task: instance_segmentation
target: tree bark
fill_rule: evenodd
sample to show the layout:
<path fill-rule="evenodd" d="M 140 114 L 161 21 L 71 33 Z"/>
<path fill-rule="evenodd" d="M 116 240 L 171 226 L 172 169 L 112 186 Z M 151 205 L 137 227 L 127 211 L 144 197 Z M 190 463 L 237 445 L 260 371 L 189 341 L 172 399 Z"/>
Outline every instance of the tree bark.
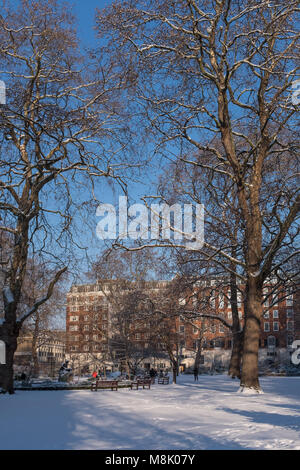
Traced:
<path fill-rule="evenodd" d="M 241 390 L 248 389 L 253 389 L 258 392 L 261 392 L 258 375 L 258 354 L 259 350 L 260 326 L 262 315 L 262 306 L 261 302 L 262 296 L 262 288 L 254 278 L 248 281 L 246 289 L 246 298 L 245 303 L 246 309 L 243 346 L 242 367 L 241 384 Z"/>
<path fill-rule="evenodd" d="M 14 358 L 14 354 L 17 348 L 17 344 L 18 332 L 15 332 L 9 328 L 9 326 L 4 325 L 0 330 L 1 339 L 5 342 L 6 346 L 6 364 L 0 364 L 0 388 L 2 388 L 2 392 L 12 394 L 14 393 L 14 373 L 13 368 Z"/>
<path fill-rule="evenodd" d="M 238 311 L 237 286 L 236 277 L 235 273 L 231 273 L 230 278 L 230 288 L 231 296 L 230 300 L 232 313 L 232 350 L 228 373 L 232 378 L 241 378 L 241 360 L 243 341 L 243 336 L 240 330 L 240 323 Z M 234 271 L 236 268 L 234 265 L 233 267 Z"/>
<path fill-rule="evenodd" d="M 243 345 L 243 332 L 241 331 L 233 331 L 233 334 L 232 339 L 233 337 L 232 349 L 229 367 L 228 374 L 230 376 L 234 379 L 235 378 L 241 378 L 241 364 Z"/>

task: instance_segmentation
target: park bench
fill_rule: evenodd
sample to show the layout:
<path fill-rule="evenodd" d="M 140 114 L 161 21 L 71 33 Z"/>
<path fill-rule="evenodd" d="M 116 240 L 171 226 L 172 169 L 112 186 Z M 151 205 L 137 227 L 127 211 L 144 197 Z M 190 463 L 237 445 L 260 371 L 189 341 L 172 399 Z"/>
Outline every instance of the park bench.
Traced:
<path fill-rule="evenodd" d="M 147 387 L 150 389 L 151 383 L 151 379 L 138 379 L 132 382 L 131 383 L 131 389 L 135 388 L 137 391 L 139 387 L 143 387 L 143 390 L 146 386 Z"/>
<path fill-rule="evenodd" d="M 159 377 L 158 380 L 158 384 L 169 384 L 169 377 Z"/>
<path fill-rule="evenodd" d="M 116 380 L 96 380 L 96 382 L 93 382 L 91 385 L 91 390 L 97 391 L 99 389 L 106 389 L 110 388 L 113 392 L 114 388 L 117 392 L 118 388 L 118 381 Z"/>

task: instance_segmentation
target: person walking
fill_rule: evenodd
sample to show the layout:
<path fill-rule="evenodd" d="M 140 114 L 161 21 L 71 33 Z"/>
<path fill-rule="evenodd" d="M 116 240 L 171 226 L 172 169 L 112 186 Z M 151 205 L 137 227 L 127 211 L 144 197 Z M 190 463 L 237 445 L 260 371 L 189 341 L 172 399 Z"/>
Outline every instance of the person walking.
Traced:
<path fill-rule="evenodd" d="M 194 381 L 198 381 L 198 368 L 194 368 Z"/>

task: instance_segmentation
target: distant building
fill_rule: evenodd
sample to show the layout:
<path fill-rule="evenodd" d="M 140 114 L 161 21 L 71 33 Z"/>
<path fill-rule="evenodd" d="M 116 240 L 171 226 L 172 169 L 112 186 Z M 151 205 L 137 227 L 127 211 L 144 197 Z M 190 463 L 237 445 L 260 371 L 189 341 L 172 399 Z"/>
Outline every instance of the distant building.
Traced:
<path fill-rule="evenodd" d="M 66 349 L 66 343 L 65 339 L 66 335 L 64 331 L 51 331 L 42 331 L 36 347 L 36 356 L 38 364 L 38 368 L 39 374 L 54 377 L 58 377 L 58 371 L 62 363 L 65 359 Z M 33 335 L 29 330 L 18 338 L 18 346 L 15 355 L 14 367 L 17 372 L 21 371 L 24 369 L 31 374 L 36 374 L 33 355 Z"/>
<path fill-rule="evenodd" d="M 128 326 L 126 340 L 118 330 L 118 321 L 115 315 L 116 301 L 127 291 L 114 280 L 105 280 L 90 284 L 73 286 L 67 296 L 66 337 L 66 355 L 81 372 L 102 368 L 109 370 L 125 367 L 126 353 L 139 356 L 139 366 L 146 368 L 154 367 L 161 369 L 171 367 L 165 341 L 157 337 L 163 337 L 163 324 L 155 325 L 150 318 L 139 320 L 135 318 Z M 230 330 L 218 320 L 194 320 L 190 322 L 183 321 L 179 314 L 172 317 L 164 326 L 169 332 L 174 340 L 173 349 L 179 360 L 181 371 L 193 366 L 198 343 L 201 334 L 202 348 L 201 362 L 203 367 L 210 368 L 215 366 L 226 367 L 229 361 L 232 344 L 232 335 Z M 299 294 L 283 291 L 279 293 L 278 298 L 272 296 L 272 282 L 264 290 L 264 295 L 268 297 L 264 304 L 264 316 L 261 323 L 260 354 L 260 362 L 272 362 L 276 361 L 289 362 L 292 351 L 291 346 L 294 340 L 300 337 L 300 325 Z M 230 324 L 232 319 L 229 288 L 218 279 L 210 279 L 193 284 L 192 288 L 187 289 L 185 295 L 176 300 L 179 313 L 181 309 L 195 310 L 203 308 L 203 295 L 208 297 L 206 311 L 217 316 L 221 316 Z M 143 289 L 153 296 L 157 293 L 167 297 L 170 283 L 166 281 L 148 281 L 143 283 Z M 240 283 L 237 304 L 241 327 L 244 321 L 243 287 Z M 141 287 L 137 284 L 137 290 Z"/>

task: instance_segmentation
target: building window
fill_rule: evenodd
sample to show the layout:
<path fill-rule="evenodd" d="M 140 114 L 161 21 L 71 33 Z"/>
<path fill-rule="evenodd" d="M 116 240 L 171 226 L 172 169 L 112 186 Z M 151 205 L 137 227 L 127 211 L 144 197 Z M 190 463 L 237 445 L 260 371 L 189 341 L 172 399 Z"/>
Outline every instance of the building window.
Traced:
<path fill-rule="evenodd" d="M 273 317 L 274 319 L 277 318 L 275 319 L 279 318 L 278 314 L 278 310 L 273 310 Z"/>
<path fill-rule="evenodd" d="M 87 331 L 89 330 L 89 325 L 84 325 L 84 330 Z"/>
<path fill-rule="evenodd" d="M 273 336 L 268 336 L 267 341 L 267 346 L 270 347 L 275 347 L 276 345 L 276 338 Z"/>
<path fill-rule="evenodd" d="M 287 310 L 287 316 L 288 318 L 292 318 L 293 316 L 293 309 L 289 308 Z"/>
<path fill-rule="evenodd" d="M 286 301 L 286 306 L 293 306 L 293 294 L 291 294 L 287 296 Z"/>
<path fill-rule="evenodd" d="M 273 331 L 279 331 L 279 322 L 273 322 Z"/>
<path fill-rule="evenodd" d="M 70 331 L 78 331 L 78 325 L 70 325 L 69 328 Z"/>
<path fill-rule="evenodd" d="M 269 311 L 265 311 L 264 314 L 264 318 L 268 319 L 269 317 Z"/>
<path fill-rule="evenodd" d="M 287 330 L 292 331 L 293 329 L 293 322 L 292 321 L 288 321 L 287 324 Z"/>
<path fill-rule="evenodd" d="M 84 315 L 84 321 L 89 321 L 90 318 L 89 315 Z"/>
<path fill-rule="evenodd" d="M 265 332 L 269 332 L 270 330 L 270 326 L 269 322 L 264 322 L 264 330 Z"/>
<path fill-rule="evenodd" d="M 89 345 L 85 344 L 83 349 L 85 350 L 83 351 L 89 351 Z"/>
<path fill-rule="evenodd" d="M 185 328 L 182 324 L 180 327 L 180 333 L 184 333 L 185 329 Z"/>
<path fill-rule="evenodd" d="M 79 320 L 79 316 L 70 316 L 70 320 L 71 322 L 75 322 Z"/>

